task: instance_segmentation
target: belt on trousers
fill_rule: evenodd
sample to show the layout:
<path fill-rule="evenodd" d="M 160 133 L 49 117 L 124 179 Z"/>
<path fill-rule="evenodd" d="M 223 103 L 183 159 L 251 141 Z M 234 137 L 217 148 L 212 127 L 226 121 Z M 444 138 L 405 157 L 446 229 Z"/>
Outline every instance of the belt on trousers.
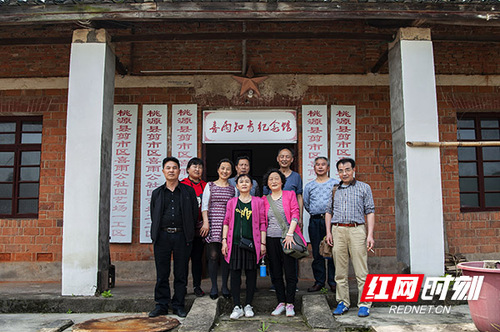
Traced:
<path fill-rule="evenodd" d="M 314 214 L 316 215 L 311 215 L 310 218 L 315 219 L 323 219 L 325 218 L 325 214 Z"/>
<path fill-rule="evenodd" d="M 164 231 L 168 233 L 173 233 L 182 232 L 183 230 L 182 228 L 166 227 L 161 227 L 160 230 L 163 231 Z"/>
<path fill-rule="evenodd" d="M 333 223 L 331 224 L 335 226 L 348 227 L 356 227 L 362 224 L 354 223 Z"/>

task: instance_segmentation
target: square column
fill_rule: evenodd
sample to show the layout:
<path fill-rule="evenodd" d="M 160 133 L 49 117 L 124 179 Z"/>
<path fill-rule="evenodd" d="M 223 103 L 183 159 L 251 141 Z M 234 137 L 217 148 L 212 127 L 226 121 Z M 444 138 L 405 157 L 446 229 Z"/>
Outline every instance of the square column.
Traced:
<path fill-rule="evenodd" d="M 71 50 L 68 97 L 64 197 L 62 268 L 62 295 L 75 295 L 94 296 L 96 291 L 106 290 L 108 286 L 109 254 L 109 223 L 112 127 L 114 91 L 115 56 L 109 42 L 110 39 L 105 30 L 83 29 L 74 31 Z"/>
<path fill-rule="evenodd" d="M 428 276 L 441 276 L 444 272 L 444 236 L 440 156 L 439 147 L 407 147 L 406 141 L 439 141 L 437 103 L 432 43 L 429 29 L 403 28 L 399 30 L 397 39 L 389 46 L 389 62 L 392 136 L 394 167 L 396 224 L 398 270 L 404 273 L 422 273 Z"/>

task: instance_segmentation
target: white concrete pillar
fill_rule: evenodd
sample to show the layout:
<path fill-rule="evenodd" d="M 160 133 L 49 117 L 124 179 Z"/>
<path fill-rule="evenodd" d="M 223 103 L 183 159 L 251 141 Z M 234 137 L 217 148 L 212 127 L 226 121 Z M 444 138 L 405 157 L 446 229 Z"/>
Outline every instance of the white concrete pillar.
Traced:
<path fill-rule="evenodd" d="M 438 276 L 444 273 L 444 236 L 440 156 L 439 147 L 426 148 L 408 147 L 406 141 L 439 141 L 436 90 L 432 44 L 429 29 L 403 28 L 399 30 L 397 39 L 389 47 L 389 62 L 394 171 L 397 244 L 397 256 L 400 272 L 423 273 L 429 276 Z"/>
<path fill-rule="evenodd" d="M 64 197 L 62 269 L 62 295 L 76 295 L 93 296 L 95 292 L 107 289 L 109 261 L 109 202 L 112 129 L 112 117 L 114 90 L 115 56 L 109 41 L 110 39 L 105 30 L 83 29 L 74 32 L 71 50 L 68 99 Z"/>

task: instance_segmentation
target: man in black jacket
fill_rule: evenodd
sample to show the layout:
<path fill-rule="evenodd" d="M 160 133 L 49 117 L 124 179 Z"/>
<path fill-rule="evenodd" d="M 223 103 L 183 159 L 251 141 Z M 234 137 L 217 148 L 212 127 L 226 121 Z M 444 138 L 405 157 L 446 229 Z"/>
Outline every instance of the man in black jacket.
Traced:
<path fill-rule="evenodd" d="M 151 228 L 151 237 L 153 242 L 157 279 L 155 289 L 156 308 L 149 313 L 150 318 L 168 314 L 168 308 L 170 304 L 174 313 L 181 317 L 186 317 L 184 303 L 187 283 L 188 263 L 192 247 L 195 226 L 198 216 L 198 204 L 195 192 L 192 188 L 179 182 L 180 162 L 174 157 L 168 157 L 163 160 L 163 167 L 162 171 L 167 182 L 154 190 L 151 197 L 150 210 L 152 223 Z M 171 260 L 172 252 L 174 265 L 174 294 L 172 298 L 169 283 Z"/>

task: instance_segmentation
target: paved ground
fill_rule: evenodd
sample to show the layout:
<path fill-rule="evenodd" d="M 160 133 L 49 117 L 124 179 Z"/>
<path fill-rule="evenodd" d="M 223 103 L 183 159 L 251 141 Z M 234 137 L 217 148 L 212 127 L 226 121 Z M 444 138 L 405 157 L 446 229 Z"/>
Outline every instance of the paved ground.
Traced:
<path fill-rule="evenodd" d="M 275 293 L 269 291 L 270 283 L 267 278 L 259 278 L 258 289 L 254 303 L 256 316 L 250 319 L 245 318 L 235 321 L 228 319 L 232 306 L 231 301 L 221 297 L 215 302 L 208 297 L 196 298 L 192 293 L 192 289 L 188 289 L 187 304 L 190 310 L 186 319 L 179 319 L 182 324 L 176 331 L 212 331 L 216 332 L 229 331 L 255 332 L 262 331 L 365 331 L 369 330 L 381 332 L 422 331 L 477 331 L 472 323 L 467 304 L 448 307 L 424 305 L 416 307 L 393 307 L 386 305 L 373 307 L 369 318 L 359 318 L 355 307 L 343 316 L 333 318 L 331 310 L 335 304 L 334 294 L 330 292 L 316 293 L 312 294 L 305 291 L 311 284 L 311 280 L 300 280 L 296 306 L 298 315 L 293 318 L 269 316 L 276 303 Z M 118 282 L 115 288 L 111 289 L 112 298 L 92 297 L 60 297 L 60 283 L 24 283 L 0 282 L 0 332 L 61 331 L 72 331 L 71 327 L 63 329 L 64 323 L 71 322 L 78 323 L 91 319 L 129 314 L 146 314 L 153 306 L 153 282 Z M 209 280 L 203 280 L 202 288 L 209 290 Z M 41 330 L 49 326 L 53 327 L 59 325 L 61 329 Z M 16 309 L 18 313 L 7 313 L 12 308 Z M 94 311 L 94 313 L 85 313 L 85 311 Z M 40 313 L 44 311 L 51 313 Z"/>

